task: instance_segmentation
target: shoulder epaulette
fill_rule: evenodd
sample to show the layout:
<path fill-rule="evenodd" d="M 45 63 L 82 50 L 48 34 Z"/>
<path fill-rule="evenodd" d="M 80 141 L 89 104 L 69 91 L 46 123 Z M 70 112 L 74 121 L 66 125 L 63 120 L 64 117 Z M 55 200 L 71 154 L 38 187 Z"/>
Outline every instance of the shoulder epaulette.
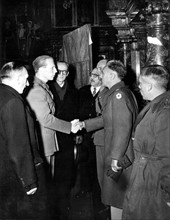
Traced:
<path fill-rule="evenodd" d="M 164 108 L 170 108 L 170 97 L 166 97 L 164 98 L 159 102 L 154 104 L 152 108 L 152 112 L 158 112 Z"/>

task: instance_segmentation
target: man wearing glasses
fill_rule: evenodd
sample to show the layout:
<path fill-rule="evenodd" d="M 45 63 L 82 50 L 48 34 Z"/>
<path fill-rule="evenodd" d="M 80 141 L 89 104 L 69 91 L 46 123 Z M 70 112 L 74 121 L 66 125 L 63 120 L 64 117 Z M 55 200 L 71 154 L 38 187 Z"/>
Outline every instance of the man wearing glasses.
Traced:
<path fill-rule="evenodd" d="M 76 195 L 76 197 L 85 197 L 92 189 L 94 181 L 94 176 L 96 176 L 96 156 L 95 149 L 92 137 L 93 132 L 87 133 L 84 129 L 81 133 L 83 137 L 83 141 L 82 146 L 83 144 L 86 148 L 89 156 L 87 161 L 79 164 L 80 170 L 80 190 Z M 101 85 L 101 79 L 99 70 L 95 67 L 90 74 L 89 79 L 89 85 L 83 86 L 85 87 L 80 88 L 79 93 L 79 117 L 80 121 L 96 117 L 96 110 L 95 101 L 99 92 Z"/>
<path fill-rule="evenodd" d="M 69 197 L 71 189 L 74 183 L 75 177 L 74 154 L 74 134 L 68 134 L 64 133 L 57 131 L 57 135 L 59 150 L 56 154 L 55 161 L 55 171 L 54 176 L 56 195 L 56 201 L 60 214 L 60 218 L 64 219 L 68 219 L 69 212 L 68 214 L 70 204 L 69 203 Z M 53 95 L 55 106 L 55 117 L 64 120 L 68 121 L 72 121 L 73 119 L 78 118 L 77 112 L 78 102 L 78 91 L 71 84 L 68 78 L 69 74 L 69 66 L 66 62 L 62 61 L 57 61 L 57 72 L 56 76 L 53 81 L 49 83 L 50 89 Z"/>

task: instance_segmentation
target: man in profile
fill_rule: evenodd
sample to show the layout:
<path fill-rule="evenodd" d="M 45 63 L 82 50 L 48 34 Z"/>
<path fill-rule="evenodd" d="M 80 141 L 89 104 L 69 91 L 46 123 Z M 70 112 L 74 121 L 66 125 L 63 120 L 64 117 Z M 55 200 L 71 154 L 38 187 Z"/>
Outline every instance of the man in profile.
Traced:
<path fill-rule="evenodd" d="M 107 87 L 108 91 L 103 100 L 102 101 L 102 108 L 101 115 L 93 119 L 85 120 L 82 126 L 86 128 L 86 131 L 91 131 L 99 129 L 104 126 L 104 158 L 103 175 L 102 186 L 101 191 L 102 203 L 111 207 L 111 218 L 117 220 L 121 219 L 122 213 L 123 201 L 124 197 L 129 181 L 129 177 L 131 170 L 131 166 L 130 166 L 133 161 L 133 153 L 131 141 L 131 137 L 135 120 L 138 112 L 138 108 L 136 100 L 133 94 L 128 87 L 124 84 L 124 79 L 127 73 L 125 66 L 120 61 L 116 60 L 110 60 L 102 70 L 102 82 L 103 86 Z"/>
<path fill-rule="evenodd" d="M 27 77 L 28 79 L 28 72 L 24 66 L 13 62 L 9 62 L 3 66 L 0 72 L 0 149 L 0 219 L 45 219 L 46 217 L 45 189 L 42 165 L 42 160 L 39 154 L 34 123 L 30 112 L 20 94 L 22 94 L 24 89 L 28 84 Z"/>
<path fill-rule="evenodd" d="M 93 132 L 91 132 L 87 133 L 84 129 L 80 134 L 81 135 L 83 140 L 82 145 L 86 151 L 88 156 L 87 157 L 86 161 L 83 161 L 79 163 L 80 176 L 80 190 L 76 193 L 76 198 L 85 197 L 87 196 L 93 191 L 94 185 L 97 181 L 96 176 L 97 173 L 96 168 L 96 154 L 94 145 L 93 140 Z M 102 82 L 101 81 L 100 73 L 97 68 L 94 68 L 91 72 L 89 76 L 89 84 L 84 86 L 79 89 L 79 109 L 78 109 L 80 121 L 96 117 L 97 116 L 96 111 L 96 105 L 95 107 L 97 97 L 101 87 Z"/>
<path fill-rule="evenodd" d="M 46 163 L 47 167 L 47 177 L 49 177 L 49 180 L 53 179 L 54 174 L 54 170 L 55 152 L 59 151 L 57 136 L 55 131 L 58 131 L 69 134 L 72 132 L 75 133 L 79 130 L 79 126 L 75 126 L 74 121 L 70 122 L 59 119 L 54 116 L 55 110 L 55 104 L 53 100 L 53 96 L 49 89 L 49 87 L 47 84 L 48 81 L 52 80 L 57 72 L 54 62 L 53 58 L 47 55 L 43 55 L 36 58 L 33 62 L 33 67 L 35 72 L 35 76 L 33 88 L 29 92 L 27 98 L 31 108 L 34 112 L 37 123 L 37 127 L 39 131 L 39 136 L 41 151 Z"/>

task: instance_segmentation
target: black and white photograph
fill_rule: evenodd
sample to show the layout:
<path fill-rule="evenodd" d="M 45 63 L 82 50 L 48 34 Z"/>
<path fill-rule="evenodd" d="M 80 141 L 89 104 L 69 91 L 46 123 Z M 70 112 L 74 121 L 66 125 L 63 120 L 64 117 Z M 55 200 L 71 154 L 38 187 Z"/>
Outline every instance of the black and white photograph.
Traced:
<path fill-rule="evenodd" d="M 170 215 L 170 0 L 0 0 L 0 220 L 170 220 Z"/>

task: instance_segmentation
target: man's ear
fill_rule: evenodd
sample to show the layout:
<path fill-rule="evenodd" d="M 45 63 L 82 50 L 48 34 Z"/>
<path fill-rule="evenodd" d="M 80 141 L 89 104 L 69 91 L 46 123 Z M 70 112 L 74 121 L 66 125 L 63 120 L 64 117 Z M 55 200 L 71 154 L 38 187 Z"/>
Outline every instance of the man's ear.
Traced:
<path fill-rule="evenodd" d="M 114 80 L 116 76 L 117 73 L 114 71 L 113 71 L 109 74 L 111 74 L 111 79 Z"/>
<path fill-rule="evenodd" d="M 148 92 L 150 92 L 152 90 L 153 86 L 153 84 L 152 83 L 148 83 L 147 88 Z"/>

